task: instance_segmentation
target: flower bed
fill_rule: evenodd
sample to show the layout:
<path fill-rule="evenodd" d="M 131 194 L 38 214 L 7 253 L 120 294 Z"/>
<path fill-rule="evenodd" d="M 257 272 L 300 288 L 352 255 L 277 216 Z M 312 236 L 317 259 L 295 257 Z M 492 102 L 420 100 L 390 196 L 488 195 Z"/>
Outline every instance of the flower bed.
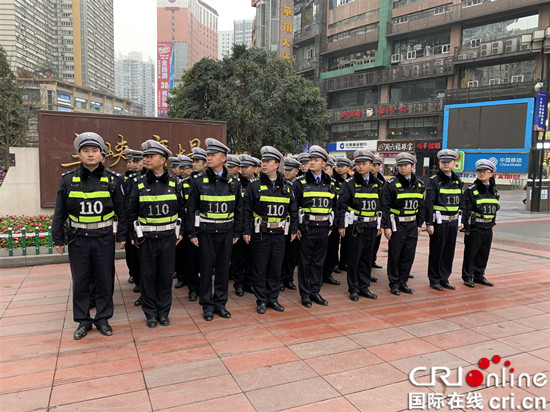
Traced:
<path fill-rule="evenodd" d="M 46 233 L 48 232 L 53 219 L 53 215 L 27 216 L 19 216 L 12 215 L 0 217 L 0 234 L 8 234 L 8 230 L 11 226 L 12 234 L 21 234 L 24 227 L 27 234 L 27 247 L 35 247 L 35 239 L 34 235 L 36 226 L 39 228 L 39 232 Z M 15 237 L 13 240 L 13 248 L 22 247 L 22 237 Z M 3 237 L 0 240 L 0 248 L 8 248 L 8 239 Z M 40 238 L 40 246 L 48 246 L 48 237 L 46 236 Z"/>

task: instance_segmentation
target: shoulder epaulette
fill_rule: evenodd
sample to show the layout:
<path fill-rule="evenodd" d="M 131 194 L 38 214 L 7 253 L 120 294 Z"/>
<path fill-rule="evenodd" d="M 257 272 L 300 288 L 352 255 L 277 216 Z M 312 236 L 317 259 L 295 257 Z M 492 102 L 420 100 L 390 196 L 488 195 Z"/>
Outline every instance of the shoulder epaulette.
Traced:
<path fill-rule="evenodd" d="M 389 183 L 393 183 L 399 180 L 395 177 L 393 177 L 389 179 L 388 182 Z"/>
<path fill-rule="evenodd" d="M 468 185 L 468 189 L 474 190 L 476 188 L 476 184 L 474 183 L 472 184 L 469 186 Z"/>
<path fill-rule="evenodd" d="M 65 176 L 73 173 L 77 170 L 76 169 L 74 170 L 68 171 L 62 174 L 62 176 Z"/>
<path fill-rule="evenodd" d="M 202 172 L 194 175 L 193 176 L 194 179 L 201 177 L 203 177 L 204 173 Z"/>
<path fill-rule="evenodd" d="M 107 168 L 105 169 L 107 173 L 113 175 L 117 177 L 118 177 L 122 176 L 118 173 L 110 169 Z"/>
<path fill-rule="evenodd" d="M 190 180 L 192 176 L 190 176 L 192 175 L 188 176 L 182 179 L 182 183 L 185 182 L 190 181 Z"/>
<path fill-rule="evenodd" d="M 345 178 L 345 182 L 351 182 L 353 180 L 353 176 L 350 177 L 346 179 Z"/>
<path fill-rule="evenodd" d="M 254 182 L 259 181 L 259 178 L 257 177 L 255 177 L 249 181 L 249 184 Z"/>
<path fill-rule="evenodd" d="M 437 179 L 437 175 L 434 175 L 429 178 L 433 180 Z"/>

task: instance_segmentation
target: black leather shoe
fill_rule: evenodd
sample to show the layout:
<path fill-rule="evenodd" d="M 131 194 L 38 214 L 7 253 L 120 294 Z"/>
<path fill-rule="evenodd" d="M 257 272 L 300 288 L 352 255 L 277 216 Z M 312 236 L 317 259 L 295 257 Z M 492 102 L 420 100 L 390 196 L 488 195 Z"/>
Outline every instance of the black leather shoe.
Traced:
<path fill-rule="evenodd" d="M 414 290 L 405 285 L 406 286 L 400 286 L 399 289 L 402 292 L 408 294 L 413 294 Z"/>
<path fill-rule="evenodd" d="M 141 306 L 141 301 L 142 300 L 138 299 L 134 302 L 134 306 Z"/>
<path fill-rule="evenodd" d="M 378 264 L 375 262 L 374 262 L 372 266 L 372 268 L 381 269 L 382 269 L 382 266 Z"/>
<path fill-rule="evenodd" d="M 371 277 L 370 281 L 374 283 L 376 283 L 378 280 L 378 278 L 374 277 L 371 276 Z"/>
<path fill-rule="evenodd" d="M 158 323 L 157 319 L 153 318 L 149 318 L 146 323 L 148 328 L 156 328 Z"/>
<path fill-rule="evenodd" d="M 137 285 L 133 287 L 133 292 L 136 293 L 140 293 L 140 287 Z"/>
<path fill-rule="evenodd" d="M 297 288 L 293 282 L 294 281 L 287 281 L 289 282 L 285 282 L 284 285 L 287 288 L 291 290 L 296 290 Z"/>
<path fill-rule="evenodd" d="M 394 295 L 399 296 L 400 294 L 400 293 L 399 289 L 391 289 L 391 293 Z"/>
<path fill-rule="evenodd" d="M 280 291 L 284 291 L 285 289 L 285 287 L 283 283 L 281 281 L 279 289 Z"/>
<path fill-rule="evenodd" d="M 302 305 L 307 308 L 311 308 L 312 306 L 312 305 L 311 301 L 306 299 L 307 300 L 302 300 Z"/>
<path fill-rule="evenodd" d="M 350 300 L 354 302 L 357 302 L 359 299 L 359 297 L 357 293 L 351 293 L 350 296 Z"/>
<path fill-rule="evenodd" d="M 466 281 L 464 281 L 464 285 L 471 288 L 474 288 L 475 286 L 474 282 L 470 280 Z"/>
<path fill-rule="evenodd" d="M 221 317 L 226 319 L 230 319 L 231 318 L 231 314 L 228 310 L 224 309 L 220 309 L 222 310 L 216 310 L 215 313 L 219 315 Z"/>
<path fill-rule="evenodd" d="M 211 312 L 205 312 L 203 315 L 204 320 L 207 321 L 212 321 L 213 319 L 213 313 Z"/>
<path fill-rule="evenodd" d="M 190 291 L 188 295 L 189 302 L 190 301 L 196 301 L 198 297 L 196 291 Z"/>
<path fill-rule="evenodd" d="M 238 287 L 236 288 L 235 289 L 235 294 L 240 297 L 243 297 L 244 296 L 244 292 L 243 288 L 239 287 Z"/>
<path fill-rule="evenodd" d="M 327 283 L 333 285 L 340 285 L 340 282 L 336 280 L 331 276 L 329 275 L 330 276 L 325 279 L 327 280 L 324 280 L 324 283 Z"/>
<path fill-rule="evenodd" d="M 175 283 L 175 288 L 178 289 L 182 288 L 184 286 L 184 282 L 182 280 L 178 280 L 176 284 Z"/>
<path fill-rule="evenodd" d="M 133 276 L 129 276 L 128 281 L 129 283 L 133 283 L 135 282 Z"/>
<path fill-rule="evenodd" d="M 478 280 L 474 279 L 474 283 L 477 283 L 486 286 L 494 286 L 494 283 L 492 282 L 490 282 L 484 277 Z"/>
<path fill-rule="evenodd" d="M 255 293 L 254 291 L 254 287 L 252 286 L 244 286 L 243 289 L 246 292 L 253 294 Z"/>
<path fill-rule="evenodd" d="M 284 311 L 284 307 L 277 302 L 275 302 L 268 305 L 268 306 L 278 312 L 282 312 Z"/>
<path fill-rule="evenodd" d="M 320 294 L 312 294 L 310 297 L 311 301 L 323 306 L 327 306 L 328 304 L 328 303 L 325 299 L 324 300 Z"/>
<path fill-rule="evenodd" d="M 457 288 L 449 283 L 443 283 L 442 281 L 441 286 L 445 289 L 454 290 Z"/>
<path fill-rule="evenodd" d="M 84 326 L 79 326 L 74 333 L 74 340 L 79 340 L 83 338 L 87 335 L 87 332 L 91 330 L 91 326 L 88 327 Z"/>
<path fill-rule="evenodd" d="M 408 278 L 412 278 L 410 279 L 414 278 L 414 275 L 408 275 Z"/>
<path fill-rule="evenodd" d="M 339 264 L 341 265 L 338 265 L 339 269 L 342 271 L 347 271 L 347 265 L 343 264 Z"/>
<path fill-rule="evenodd" d="M 360 291 L 359 294 L 360 296 L 367 297 L 365 298 L 376 300 L 378 295 L 374 294 L 368 290 L 366 291 Z"/>
<path fill-rule="evenodd" d="M 258 314 L 265 314 L 266 310 L 266 303 L 264 302 L 261 303 L 257 305 L 257 310 L 256 310 Z"/>
<path fill-rule="evenodd" d="M 332 271 L 335 273 L 341 273 L 341 272 L 340 268 L 336 265 L 336 267 L 335 265 Z"/>
<path fill-rule="evenodd" d="M 160 317 L 159 320 L 159 324 L 162 326 L 169 326 L 170 322 L 168 317 Z"/>
<path fill-rule="evenodd" d="M 113 333 L 111 326 L 107 324 L 102 324 L 104 325 L 96 326 L 100 333 L 105 336 L 111 336 Z"/>
<path fill-rule="evenodd" d="M 430 287 L 435 290 L 439 291 L 443 291 L 443 287 L 439 284 L 430 284 Z"/>

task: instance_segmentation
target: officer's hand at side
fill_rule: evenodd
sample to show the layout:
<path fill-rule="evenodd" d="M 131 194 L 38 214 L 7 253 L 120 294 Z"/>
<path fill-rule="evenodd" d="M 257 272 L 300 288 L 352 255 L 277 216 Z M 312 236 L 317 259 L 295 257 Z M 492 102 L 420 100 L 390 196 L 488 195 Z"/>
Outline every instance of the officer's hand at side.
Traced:
<path fill-rule="evenodd" d="M 331 235 L 332 231 L 333 230 L 329 230 L 328 235 L 329 237 Z"/>
<path fill-rule="evenodd" d="M 390 241 L 392 234 L 392 230 L 388 228 L 387 228 L 385 229 L 384 230 L 384 235 L 388 241 L 389 239 Z"/>
<path fill-rule="evenodd" d="M 199 242 L 197 237 L 193 237 L 195 238 L 190 238 L 190 241 L 194 246 L 199 247 Z"/>
<path fill-rule="evenodd" d="M 383 231 L 383 229 L 381 228 L 377 230 L 377 237 L 381 235 Z"/>
<path fill-rule="evenodd" d="M 345 229 L 343 228 L 341 228 L 338 230 L 341 237 L 345 237 Z"/>
<path fill-rule="evenodd" d="M 176 240 L 176 245 L 178 245 L 178 244 L 183 238 L 183 236 L 181 235 L 179 235 L 177 241 Z"/>
<path fill-rule="evenodd" d="M 122 249 L 122 246 L 123 248 L 126 242 L 124 241 L 122 242 L 117 242 L 117 245 L 119 250 Z"/>
<path fill-rule="evenodd" d="M 239 239 L 239 237 L 235 238 L 233 238 L 233 244 L 235 244 Z"/>
<path fill-rule="evenodd" d="M 464 226 L 462 223 L 458 228 L 458 231 L 462 230 Z"/>
<path fill-rule="evenodd" d="M 422 230 L 422 227 L 418 227 L 417 229 L 417 233 L 420 234 L 421 234 Z"/>
<path fill-rule="evenodd" d="M 63 254 L 63 246 L 54 246 L 54 247 L 59 254 Z"/>
<path fill-rule="evenodd" d="M 426 230 L 429 235 L 433 235 L 434 231 L 434 226 L 432 225 L 427 225 L 426 228 Z"/>
<path fill-rule="evenodd" d="M 297 236 L 296 234 L 291 234 L 290 241 L 290 242 L 294 241 Z"/>
<path fill-rule="evenodd" d="M 248 244 L 249 244 L 251 237 L 250 235 L 243 235 L 243 239 L 247 245 Z"/>
<path fill-rule="evenodd" d="M 300 240 L 301 240 L 302 235 L 300 230 L 298 230 L 296 235 L 299 241 Z"/>

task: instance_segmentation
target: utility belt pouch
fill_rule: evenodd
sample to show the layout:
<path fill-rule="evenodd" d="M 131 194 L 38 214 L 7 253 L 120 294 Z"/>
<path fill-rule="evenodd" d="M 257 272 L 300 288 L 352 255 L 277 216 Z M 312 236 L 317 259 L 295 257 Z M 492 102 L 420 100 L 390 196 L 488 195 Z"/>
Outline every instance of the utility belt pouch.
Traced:
<path fill-rule="evenodd" d="M 141 228 L 141 223 L 137 220 L 136 219 L 133 223 L 134 229 L 138 238 L 138 239 L 143 238 L 143 232 Z"/>
<path fill-rule="evenodd" d="M 380 211 L 378 211 L 377 214 L 377 229 L 380 229 L 381 227 L 382 216 L 382 212 Z"/>
<path fill-rule="evenodd" d="M 442 220 L 441 213 L 440 211 L 435 211 L 435 219 L 437 224 L 442 224 Z"/>
<path fill-rule="evenodd" d="M 253 222 L 254 226 L 254 233 L 260 233 L 261 227 L 261 219 L 257 217 L 255 217 Z"/>
<path fill-rule="evenodd" d="M 200 212 L 198 211 L 195 212 L 194 223 L 194 225 L 197 229 L 200 225 Z"/>
<path fill-rule="evenodd" d="M 396 221 L 395 214 L 390 214 L 391 228 L 393 232 L 396 232 L 397 230 L 397 226 Z"/>
<path fill-rule="evenodd" d="M 115 234 L 116 236 L 118 229 L 118 218 L 115 214 L 113 217 L 113 234 Z"/>
<path fill-rule="evenodd" d="M 175 234 L 176 238 L 179 238 L 180 234 L 180 233 L 182 222 L 181 218 L 178 218 L 176 221 Z"/>
<path fill-rule="evenodd" d="M 284 225 L 284 234 L 285 236 L 289 234 L 290 224 L 290 216 L 288 216 L 285 218 Z"/>

